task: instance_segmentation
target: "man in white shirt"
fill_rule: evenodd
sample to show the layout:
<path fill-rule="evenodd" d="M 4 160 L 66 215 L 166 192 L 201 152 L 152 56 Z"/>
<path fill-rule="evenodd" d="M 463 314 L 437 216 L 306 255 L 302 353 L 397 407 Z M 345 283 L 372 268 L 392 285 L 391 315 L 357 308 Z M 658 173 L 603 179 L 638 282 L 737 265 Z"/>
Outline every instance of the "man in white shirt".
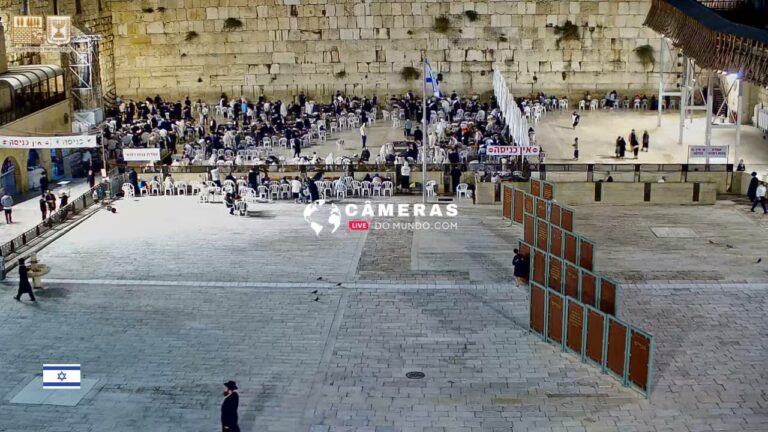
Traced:
<path fill-rule="evenodd" d="M 401 186 L 402 190 L 410 193 L 410 175 L 411 169 L 406 161 L 401 168 L 400 172 L 401 176 Z"/>
<path fill-rule="evenodd" d="M 298 176 L 297 176 L 292 180 L 291 181 L 291 190 L 293 197 L 294 198 L 297 203 L 298 201 L 301 190 L 301 186 L 302 186 Z"/>
<path fill-rule="evenodd" d="M 4 211 L 7 225 L 12 223 L 12 207 L 14 203 L 12 197 L 6 192 L 0 199 L 0 203 Z"/>
<path fill-rule="evenodd" d="M 211 181 L 212 181 L 218 186 L 216 187 L 221 187 L 220 176 L 220 171 L 218 167 L 214 167 L 210 172 L 211 176 Z"/>
<path fill-rule="evenodd" d="M 752 206 L 751 211 L 754 212 L 758 202 L 761 204 L 763 210 L 765 215 L 768 211 L 766 208 L 766 192 L 768 191 L 766 187 L 763 183 L 760 183 L 756 191 L 756 196 Z"/>
<path fill-rule="evenodd" d="M 366 148 L 367 138 L 367 133 L 365 125 L 365 123 L 362 123 L 360 127 L 360 131 L 362 142 L 362 148 Z"/>

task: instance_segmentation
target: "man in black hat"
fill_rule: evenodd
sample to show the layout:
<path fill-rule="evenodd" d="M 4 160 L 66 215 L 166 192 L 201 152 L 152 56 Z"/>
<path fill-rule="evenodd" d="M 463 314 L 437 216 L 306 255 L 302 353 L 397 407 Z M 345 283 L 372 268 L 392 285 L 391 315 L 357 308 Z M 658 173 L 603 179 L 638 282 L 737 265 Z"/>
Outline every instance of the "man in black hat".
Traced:
<path fill-rule="evenodd" d="M 29 268 L 26 266 L 24 257 L 18 260 L 19 276 L 19 286 L 17 294 L 14 298 L 15 300 L 20 301 L 21 294 L 28 294 L 33 302 L 36 302 L 36 300 L 30 283 L 28 278 L 28 274 Z"/>
<path fill-rule="evenodd" d="M 225 389 L 223 393 L 225 397 L 221 407 L 221 412 L 222 432 L 240 432 L 238 424 L 238 414 L 239 396 L 236 391 L 238 388 L 235 382 L 230 380 L 224 383 Z"/>
<path fill-rule="evenodd" d="M 751 174 L 751 178 L 750 183 L 748 187 L 747 195 L 750 201 L 751 202 L 755 202 L 756 198 L 756 193 L 759 183 L 759 181 L 757 177 L 757 172 L 752 172 Z"/>

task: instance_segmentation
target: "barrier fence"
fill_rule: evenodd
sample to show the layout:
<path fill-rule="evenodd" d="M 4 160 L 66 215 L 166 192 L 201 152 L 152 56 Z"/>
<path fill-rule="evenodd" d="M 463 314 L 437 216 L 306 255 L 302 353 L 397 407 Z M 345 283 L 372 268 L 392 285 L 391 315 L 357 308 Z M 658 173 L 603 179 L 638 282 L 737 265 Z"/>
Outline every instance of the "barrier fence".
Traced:
<path fill-rule="evenodd" d="M 506 185 L 502 194 L 502 217 L 523 225 L 523 237 L 519 245 L 519 252 L 530 259 L 530 328 L 545 340 L 559 346 L 565 351 L 580 356 L 581 360 L 600 367 L 604 373 L 610 373 L 626 386 L 634 387 L 650 397 L 654 336 L 617 318 L 620 295 L 619 283 L 597 272 L 595 242 L 575 232 L 573 209 L 552 201 L 555 196 L 555 184 L 534 179 L 529 182 L 531 193 Z"/>
<path fill-rule="evenodd" d="M 70 215 L 78 214 L 95 203 L 94 192 L 99 196 L 104 196 L 108 188 L 112 197 L 116 196 L 119 191 L 121 186 L 127 179 L 127 174 L 116 174 L 110 178 L 108 183 L 100 183 L 89 189 L 85 193 L 73 199 L 65 206 L 50 214 L 48 218 L 25 232 L 23 234 L 4 244 L 0 245 L 0 254 L 5 259 L 12 255 L 17 254 L 19 250 L 48 231 L 67 221 Z"/>

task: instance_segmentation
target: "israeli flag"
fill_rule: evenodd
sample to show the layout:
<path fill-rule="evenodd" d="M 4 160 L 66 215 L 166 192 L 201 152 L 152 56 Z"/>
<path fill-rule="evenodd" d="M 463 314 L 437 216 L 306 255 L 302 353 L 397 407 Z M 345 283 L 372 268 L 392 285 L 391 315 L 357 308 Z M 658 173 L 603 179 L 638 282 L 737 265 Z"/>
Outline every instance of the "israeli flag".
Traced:
<path fill-rule="evenodd" d="M 433 71 L 426 57 L 424 58 L 425 70 L 425 79 L 427 84 L 431 85 L 432 90 L 434 97 L 440 97 L 439 84 L 437 79 L 437 75 Z"/>
<path fill-rule="evenodd" d="M 80 389 L 81 377 L 81 364 L 43 364 L 43 389 Z"/>

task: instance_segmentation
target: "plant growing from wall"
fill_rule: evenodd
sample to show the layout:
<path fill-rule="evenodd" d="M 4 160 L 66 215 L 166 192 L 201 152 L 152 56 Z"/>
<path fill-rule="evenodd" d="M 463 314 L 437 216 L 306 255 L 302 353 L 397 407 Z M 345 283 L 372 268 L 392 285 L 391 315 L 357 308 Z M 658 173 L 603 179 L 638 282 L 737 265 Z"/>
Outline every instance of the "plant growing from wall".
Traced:
<path fill-rule="evenodd" d="M 579 28 L 569 20 L 562 26 L 556 25 L 554 28 L 555 34 L 559 36 L 556 42 L 556 46 L 559 48 L 562 41 L 576 41 L 580 40 Z"/>
<path fill-rule="evenodd" d="M 199 36 L 197 32 L 195 31 L 189 31 L 186 33 L 185 40 L 186 42 L 190 42 L 197 38 Z"/>
<path fill-rule="evenodd" d="M 505 36 L 499 36 L 499 42 L 506 43 L 504 42 L 508 42 L 508 38 Z"/>
<path fill-rule="evenodd" d="M 447 33 L 451 27 L 451 23 L 449 18 L 445 16 L 440 16 L 435 19 L 433 29 L 435 32 L 443 34 Z"/>
<path fill-rule="evenodd" d="M 151 7 L 144 7 L 143 9 L 142 7 L 142 12 L 147 13 L 153 13 L 154 11 L 155 10 Z"/>
<path fill-rule="evenodd" d="M 477 20 L 478 18 L 478 14 L 476 11 L 472 10 L 466 10 L 464 13 L 464 14 L 470 22 L 473 22 Z"/>
<path fill-rule="evenodd" d="M 163 13 L 161 12 L 165 12 L 166 8 L 161 6 L 157 8 L 157 11 Z"/>
<path fill-rule="evenodd" d="M 240 29 L 243 27 L 243 23 L 240 19 L 230 17 L 225 20 L 223 26 L 223 30 L 226 31 L 231 31 Z"/>
<path fill-rule="evenodd" d="M 633 50 L 637 56 L 643 64 L 646 67 L 655 65 L 655 57 L 654 53 L 655 53 L 654 47 L 646 44 L 638 47 Z"/>
<path fill-rule="evenodd" d="M 342 79 L 346 78 L 347 74 L 345 70 L 342 70 L 334 74 L 334 77 L 338 79 Z"/>
<path fill-rule="evenodd" d="M 402 68 L 400 74 L 401 74 L 401 78 L 406 81 L 410 81 L 418 79 L 420 75 L 419 71 L 415 68 L 411 66 L 407 66 Z"/>

